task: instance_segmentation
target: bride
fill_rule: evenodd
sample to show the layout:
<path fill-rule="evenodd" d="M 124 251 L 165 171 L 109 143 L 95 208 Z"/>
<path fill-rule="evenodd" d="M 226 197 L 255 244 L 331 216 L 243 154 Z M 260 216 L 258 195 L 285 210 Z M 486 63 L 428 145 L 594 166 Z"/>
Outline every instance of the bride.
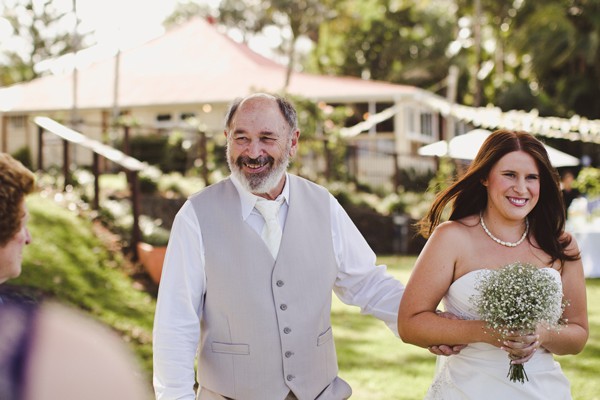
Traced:
<path fill-rule="evenodd" d="M 541 142 L 526 132 L 498 130 L 487 138 L 467 172 L 457 181 L 437 196 L 427 215 L 421 222 L 421 234 L 430 238 L 417 260 L 399 307 L 398 329 L 403 341 L 422 347 L 434 347 L 442 343 L 467 346 L 457 355 L 438 357 L 436 376 L 427 394 L 427 399 L 571 399 L 570 384 L 552 355 L 576 354 L 582 351 L 589 334 L 587 317 L 585 280 L 576 242 L 564 229 L 565 219 L 557 175 Z M 562 316 L 569 323 L 558 332 L 539 326 L 536 331 L 518 336 L 499 338 L 487 329 L 485 322 L 480 320 L 469 298 L 476 294 L 478 271 L 493 270 L 518 261 L 546 269 L 562 286 L 563 296 L 569 303 Z M 511 381 L 507 376 L 509 363 L 524 364 L 528 379 L 524 383 Z M 441 300 L 445 310 L 457 315 L 460 319 L 447 319 L 435 312 Z M 449 221 L 441 223 L 443 211 L 451 203 Z"/>

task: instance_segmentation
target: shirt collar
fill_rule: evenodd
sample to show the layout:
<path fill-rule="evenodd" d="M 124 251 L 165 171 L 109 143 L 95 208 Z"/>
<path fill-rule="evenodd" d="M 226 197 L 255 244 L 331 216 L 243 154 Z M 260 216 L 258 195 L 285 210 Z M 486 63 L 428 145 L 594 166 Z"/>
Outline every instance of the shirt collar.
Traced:
<path fill-rule="evenodd" d="M 259 197 L 246 190 L 236 177 L 232 175 L 229 176 L 231 180 L 238 192 L 240 199 L 241 208 L 241 212 L 243 220 L 246 220 L 251 213 Z M 284 186 L 281 194 L 276 198 L 279 199 L 283 196 L 284 203 L 290 204 L 289 195 L 289 177 L 286 171 L 286 178 Z"/>

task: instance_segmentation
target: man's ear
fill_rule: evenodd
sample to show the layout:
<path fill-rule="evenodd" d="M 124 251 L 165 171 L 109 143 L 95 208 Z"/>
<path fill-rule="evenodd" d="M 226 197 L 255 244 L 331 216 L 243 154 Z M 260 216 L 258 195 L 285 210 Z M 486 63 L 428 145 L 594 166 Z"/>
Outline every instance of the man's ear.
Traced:
<path fill-rule="evenodd" d="M 297 130 L 292 133 L 292 145 L 290 149 L 290 153 L 289 155 L 290 157 L 294 157 L 297 151 L 298 147 L 298 140 L 300 135 L 300 131 L 298 130 Z"/>

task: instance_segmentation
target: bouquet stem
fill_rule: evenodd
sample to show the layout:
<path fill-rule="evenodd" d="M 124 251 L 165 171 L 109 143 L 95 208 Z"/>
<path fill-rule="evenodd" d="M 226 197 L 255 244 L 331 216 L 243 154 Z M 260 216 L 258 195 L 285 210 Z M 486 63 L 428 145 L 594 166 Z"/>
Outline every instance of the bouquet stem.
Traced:
<path fill-rule="evenodd" d="M 518 382 L 516 381 L 523 383 L 526 379 L 528 382 L 528 378 L 524 368 L 524 364 L 514 364 L 510 363 L 509 372 L 508 371 L 507 377 L 509 377 L 512 382 Z"/>

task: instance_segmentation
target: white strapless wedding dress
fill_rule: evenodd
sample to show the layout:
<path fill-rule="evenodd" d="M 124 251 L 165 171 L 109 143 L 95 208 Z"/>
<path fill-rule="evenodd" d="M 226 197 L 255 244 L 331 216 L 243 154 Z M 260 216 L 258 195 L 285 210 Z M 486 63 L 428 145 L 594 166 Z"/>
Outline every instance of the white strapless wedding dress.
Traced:
<path fill-rule="evenodd" d="M 571 399 L 570 384 L 564 375 L 558 362 L 554 360 L 552 354 L 541 348 L 536 353 L 524 366 L 529 380 L 523 383 L 511 381 L 507 376 L 509 368 L 508 354 L 496 347 L 485 343 L 476 343 L 468 346 L 457 355 L 446 357 L 438 356 L 434 380 L 425 398 L 427 400 L 480 400 L 484 399 L 511 400 L 533 399 L 546 400 L 560 400 Z M 475 292 L 475 285 L 479 270 L 468 273 L 455 281 L 450 287 L 443 301 L 445 309 L 465 319 L 479 319 L 469 299 Z M 560 284 L 560 273 L 552 268 L 547 268 L 556 278 Z"/>

